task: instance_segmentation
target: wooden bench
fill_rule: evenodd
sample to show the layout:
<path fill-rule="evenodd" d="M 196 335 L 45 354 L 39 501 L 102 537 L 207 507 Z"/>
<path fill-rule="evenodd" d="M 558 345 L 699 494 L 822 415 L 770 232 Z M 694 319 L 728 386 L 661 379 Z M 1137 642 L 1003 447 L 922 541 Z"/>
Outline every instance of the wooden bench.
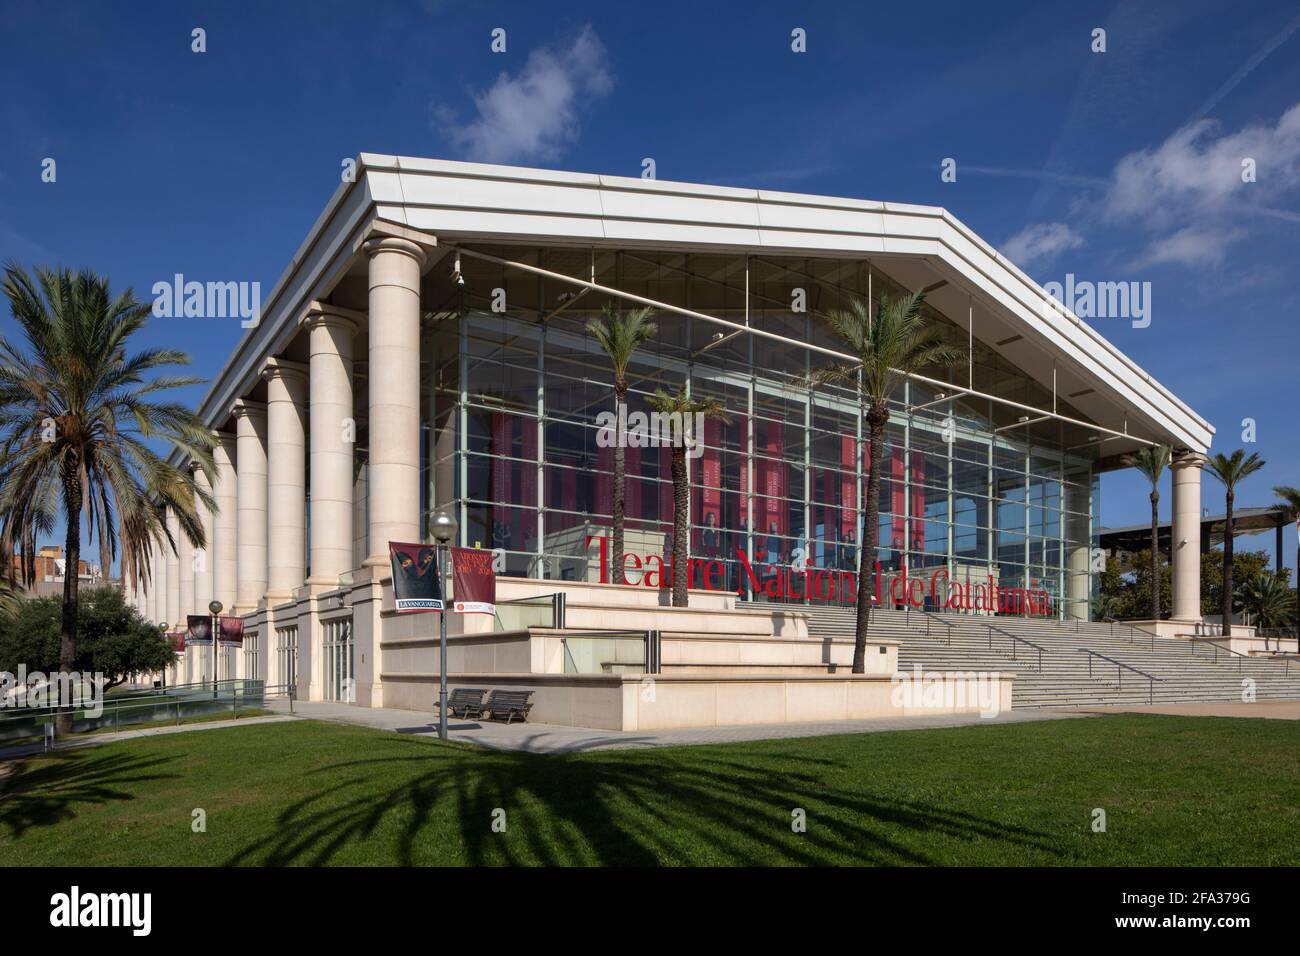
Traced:
<path fill-rule="evenodd" d="M 484 708 L 490 715 L 492 719 L 505 719 L 508 725 L 516 715 L 525 721 L 532 705 L 530 699 L 534 692 L 530 690 L 517 691 L 511 690 L 493 690 Z"/>
<path fill-rule="evenodd" d="M 450 693 L 448 699 L 448 712 L 451 716 L 468 719 L 482 717 L 485 712 L 484 696 L 489 692 L 485 689 L 465 688 L 455 688 Z M 435 701 L 435 707 L 440 706 L 440 701 Z"/>

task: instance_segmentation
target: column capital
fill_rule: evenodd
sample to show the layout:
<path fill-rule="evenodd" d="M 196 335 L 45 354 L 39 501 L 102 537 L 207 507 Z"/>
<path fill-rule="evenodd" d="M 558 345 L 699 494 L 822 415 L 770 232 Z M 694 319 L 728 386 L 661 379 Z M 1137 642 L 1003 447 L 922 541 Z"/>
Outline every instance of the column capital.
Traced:
<path fill-rule="evenodd" d="M 365 240 L 362 247 L 368 257 L 372 259 L 383 253 L 395 253 L 408 256 L 414 260 L 422 270 L 426 262 L 426 255 L 423 247 L 417 243 L 408 239 L 391 236 L 380 236 Z"/>
<path fill-rule="evenodd" d="M 1205 454 L 1185 449 L 1178 449 L 1173 452 L 1170 465 L 1171 469 L 1200 468 L 1206 464 L 1209 458 Z"/>
<path fill-rule="evenodd" d="M 230 412 L 231 416 L 237 419 L 245 419 L 258 422 L 266 422 L 266 407 L 263 403 L 244 398 L 234 401 Z"/>
<path fill-rule="evenodd" d="M 307 367 L 303 364 L 275 357 L 269 357 L 264 361 L 260 374 L 264 380 L 269 381 L 276 379 L 292 384 L 301 384 L 307 382 Z"/>
<path fill-rule="evenodd" d="M 338 329 L 355 336 L 365 321 L 365 313 L 313 300 L 309 305 L 305 313 L 299 321 L 299 327 L 310 331 L 316 328 Z"/>
<path fill-rule="evenodd" d="M 377 252 L 390 251 L 409 252 L 412 246 L 418 253 L 418 260 L 422 267 L 437 260 L 438 237 L 426 232 L 372 216 L 355 234 L 353 252 L 363 251 L 372 258 Z M 386 240 L 401 240 L 406 245 L 385 245 Z"/>

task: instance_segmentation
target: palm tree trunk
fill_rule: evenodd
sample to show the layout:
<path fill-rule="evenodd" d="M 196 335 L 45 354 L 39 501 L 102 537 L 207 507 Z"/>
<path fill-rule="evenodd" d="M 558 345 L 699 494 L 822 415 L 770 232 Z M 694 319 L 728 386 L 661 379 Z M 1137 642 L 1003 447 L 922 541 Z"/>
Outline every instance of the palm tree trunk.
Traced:
<path fill-rule="evenodd" d="M 627 389 L 626 383 L 620 380 L 615 383 L 616 409 L 616 437 L 614 457 L 612 516 L 612 558 L 614 565 L 613 581 L 617 584 L 625 584 L 624 540 L 625 536 L 625 446 L 626 438 L 623 428 L 624 416 L 623 412 Z"/>
<path fill-rule="evenodd" d="M 1226 495 L 1225 535 L 1223 554 L 1223 561 L 1222 636 L 1231 637 L 1231 621 L 1233 601 L 1233 515 L 1234 493 L 1230 487 Z"/>
<path fill-rule="evenodd" d="M 877 557 L 878 519 L 880 488 L 880 466 L 884 433 L 888 414 L 886 409 L 882 417 L 874 408 L 867 415 L 869 430 L 869 472 L 867 481 L 863 536 L 861 541 L 856 612 L 855 641 L 852 668 L 853 673 L 865 673 L 866 644 L 870 622 L 871 597 L 874 592 L 874 570 Z"/>
<path fill-rule="evenodd" d="M 64 468 L 63 483 L 67 527 L 65 539 L 65 575 L 61 621 L 59 664 L 62 680 L 56 682 L 57 687 L 72 686 L 64 683 L 75 668 L 76 646 L 78 626 L 78 606 L 82 489 L 76 465 Z M 56 718 L 56 733 L 60 736 L 70 735 L 73 725 L 72 708 L 60 706 Z"/>
<path fill-rule="evenodd" d="M 686 461 L 686 449 L 684 445 L 674 445 L 671 452 L 671 473 L 674 495 L 672 601 L 673 607 L 687 607 L 689 599 L 688 593 L 689 579 L 689 541 L 688 520 L 689 490 Z"/>
<path fill-rule="evenodd" d="M 1152 507 L 1151 524 L 1152 540 L 1151 563 L 1152 585 L 1152 616 L 1153 622 L 1159 621 L 1161 612 L 1161 584 L 1159 572 L 1158 524 L 1158 492 L 1153 490 L 1150 497 Z"/>

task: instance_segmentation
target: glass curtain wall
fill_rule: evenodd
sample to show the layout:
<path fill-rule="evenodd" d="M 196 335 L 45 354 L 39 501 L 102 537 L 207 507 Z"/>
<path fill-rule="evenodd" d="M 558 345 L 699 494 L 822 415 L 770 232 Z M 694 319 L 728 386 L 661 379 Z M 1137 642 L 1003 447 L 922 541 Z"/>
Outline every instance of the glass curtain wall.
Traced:
<path fill-rule="evenodd" d="M 651 252 L 496 247 L 486 252 L 781 335 L 780 342 L 665 310 L 652 311 L 657 332 L 629 363 L 628 420 L 650 410 L 649 400 L 659 389 L 717 399 L 727 416 L 705 418 L 700 449 L 688 462 L 691 584 L 759 600 L 844 601 L 850 594 L 798 587 L 784 572 L 812 568 L 851 572 L 858 566 L 869 452 L 855 381 L 810 386 L 810 373 L 835 361 L 800 345 L 845 349 L 816 314 L 845 306 L 851 297 L 878 299 L 904 291 L 881 270 L 861 261 Z M 633 310 L 638 304 L 467 256 L 462 259 L 464 290 L 447 285 L 425 293 L 442 305 L 426 317 L 423 352 L 426 505 L 455 504 L 463 546 L 502 549 L 507 575 L 568 580 L 609 581 L 614 449 L 600 442 L 598 414 L 614 410 L 612 365 L 584 326 L 606 306 Z M 1053 421 L 1018 424 L 1019 414 L 987 399 L 945 398 L 915 382 L 906 382 L 893 394 L 881 462 L 878 558 L 885 571 L 946 571 L 950 581 L 1045 589 L 1053 613 L 1086 617 L 1097 484 L 1078 428 Z M 632 443 L 625 451 L 627 581 L 664 587 L 672 543 L 671 449 Z M 1051 394 L 977 342 L 971 368 L 927 370 L 927 374 L 1001 396 L 1050 408 Z M 965 349 L 965 330 L 933 312 Z"/>

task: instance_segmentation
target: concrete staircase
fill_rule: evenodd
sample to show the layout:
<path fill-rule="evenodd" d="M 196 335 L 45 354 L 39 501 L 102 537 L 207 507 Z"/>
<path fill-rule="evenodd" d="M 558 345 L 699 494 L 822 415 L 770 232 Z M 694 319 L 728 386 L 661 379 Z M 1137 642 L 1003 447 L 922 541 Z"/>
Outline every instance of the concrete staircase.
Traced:
<path fill-rule="evenodd" d="M 1241 701 L 1244 680 L 1253 678 L 1256 699 L 1300 699 L 1300 661 L 1235 657 L 1220 649 L 1216 662 L 1213 647 L 1185 640 L 1157 639 L 1121 624 L 1059 622 L 1052 620 L 878 610 L 872 612 L 871 635 L 900 640 L 898 669 L 909 672 L 917 664 L 925 671 L 1009 671 L 1017 674 L 1013 694 L 1014 708 L 1055 707 L 1182 702 Z M 808 606 L 810 636 L 824 640 L 853 641 L 854 613 L 852 608 Z M 1159 679 L 1153 682 L 1142 675 L 1082 652 L 1086 648 Z"/>

